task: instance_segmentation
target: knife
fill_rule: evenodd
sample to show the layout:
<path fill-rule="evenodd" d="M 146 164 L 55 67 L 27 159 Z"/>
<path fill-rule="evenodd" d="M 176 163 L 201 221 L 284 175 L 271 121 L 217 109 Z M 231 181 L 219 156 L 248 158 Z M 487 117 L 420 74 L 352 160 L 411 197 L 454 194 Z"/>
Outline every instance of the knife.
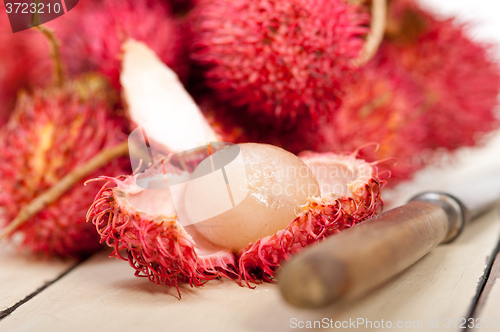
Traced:
<path fill-rule="evenodd" d="M 494 207 L 500 204 L 500 184 L 480 181 L 479 183 L 489 183 L 489 189 L 494 185 L 497 190 L 490 190 L 496 198 L 483 197 L 486 202 L 482 204 L 476 195 L 486 190 L 474 190 L 474 185 L 462 188 L 471 195 L 470 199 L 462 200 L 450 194 L 434 191 L 424 192 L 413 197 L 407 204 L 380 214 L 302 251 L 285 264 L 278 277 L 278 281 L 281 293 L 285 300 L 295 306 L 309 308 L 319 308 L 333 303 L 350 301 L 365 294 L 404 270 L 424 256 L 438 245 L 452 242 L 470 222 Z M 498 175 L 493 182 L 498 182 Z M 468 207 L 462 202 L 468 202 Z"/>

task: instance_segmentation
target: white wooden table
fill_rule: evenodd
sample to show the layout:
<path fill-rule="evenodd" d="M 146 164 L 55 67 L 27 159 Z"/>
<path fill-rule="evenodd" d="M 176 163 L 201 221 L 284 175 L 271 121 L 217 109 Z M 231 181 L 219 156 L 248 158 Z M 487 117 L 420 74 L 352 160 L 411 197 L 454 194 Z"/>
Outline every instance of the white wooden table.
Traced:
<path fill-rule="evenodd" d="M 317 311 L 297 309 L 286 304 L 281 298 L 276 284 L 263 284 L 252 290 L 226 280 L 210 282 L 202 288 L 192 289 L 187 286 L 181 287 L 182 299 L 178 300 L 176 290 L 154 285 L 144 278 L 136 278 L 126 262 L 108 258 L 109 252 L 98 253 L 84 262 L 43 262 L 21 256 L 7 247 L 0 250 L 0 309 L 4 315 L 11 313 L 0 321 L 0 331 L 144 331 L 289 331 L 310 321 L 347 322 L 363 319 L 374 324 L 406 324 L 406 330 L 429 331 L 429 323 L 438 324 L 442 332 L 449 318 L 450 331 L 460 330 L 453 319 L 470 318 L 475 307 L 474 317 L 483 319 L 482 330 L 495 331 L 500 329 L 486 329 L 486 319 L 490 325 L 500 322 L 500 283 L 494 283 L 500 276 L 500 256 L 497 252 L 500 239 L 500 214 L 496 209 L 475 222 L 452 244 L 440 246 L 399 276 L 363 299 L 345 307 L 331 307 Z M 358 328 L 370 330 L 365 324 L 361 324 Z M 496 255 L 495 265 L 491 266 Z"/>

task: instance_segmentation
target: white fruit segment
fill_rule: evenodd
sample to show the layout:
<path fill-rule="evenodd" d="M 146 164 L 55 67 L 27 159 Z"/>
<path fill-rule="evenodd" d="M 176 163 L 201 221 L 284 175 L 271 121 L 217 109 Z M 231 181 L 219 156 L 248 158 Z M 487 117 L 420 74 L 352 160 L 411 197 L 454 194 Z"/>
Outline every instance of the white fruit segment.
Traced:
<path fill-rule="evenodd" d="M 301 210 L 301 206 L 307 203 L 308 197 L 319 196 L 320 192 L 317 181 L 310 169 L 296 156 L 280 148 L 271 145 L 250 143 L 239 145 L 242 158 L 238 158 L 224 167 L 227 175 L 229 189 L 220 187 L 225 185 L 224 179 L 213 176 L 204 176 L 202 181 L 192 181 L 186 186 L 185 199 L 186 208 L 189 218 L 198 220 L 193 225 L 199 233 L 213 244 L 235 251 L 239 251 L 259 239 L 273 234 L 280 230 L 285 229 Z M 211 163 L 208 157 L 197 168 L 203 168 L 203 163 Z M 215 158 L 224 151 L 218 151 L 212 156 Z M 230 194 L 235 205 L 231 206 Z M 213 216 L 204 220 L 204 216 Z"/>
<path fill-rule="evenodd" d="M 186 150 L 205 145 L 209 142 L 218 140 L 216 134 L 211 128 L 192 98 L 185 90 L 177 75 L 160 60 L 154 52 L 141 42 L 130 39 L 122 45 L 124 52 L 120 79 L 129 115 L 132 121 L 144 129 L 149 139 L 165 147 L 170 151 L 177 152 Z"/>

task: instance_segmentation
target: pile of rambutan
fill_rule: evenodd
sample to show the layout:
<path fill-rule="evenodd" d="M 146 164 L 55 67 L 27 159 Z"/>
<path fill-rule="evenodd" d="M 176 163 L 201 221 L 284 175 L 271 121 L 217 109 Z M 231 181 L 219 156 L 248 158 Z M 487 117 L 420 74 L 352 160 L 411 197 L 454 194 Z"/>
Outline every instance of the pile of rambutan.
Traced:
<path fill-rule="evenodd" d="M 202 0 L 193 12 L 193 41 L 191 45 L 191 58 L 201 67 L 203 87 L 195 86 L 192 91 L 227 139 L 273 143 L 295 153 L 305 150 L 324 151 L 348 151 L 368 142 L 376 142 L 381 145 L 377 152 L 365 152 L 365 158 L 382 159 L 394 156 L 400 162 L 392 169 L 394 181 L 407 179 L 431 160 L 436 151 L 447 150 L 452 151 L 463 146 L 474 146 L 482 143 L 486 134 L 498 128 L 499 122 L 495 114 L 500 88 L 500 68 L 494 57 L 492 45 L 477 42 L 468 37 L 467 27 L 452 19 L 443 19 L 420 7 L 415 0 L 390 0 L 387 11 L 384 37 L 377 51 L 365 65 L 349 67 L 349 61 L 357 60 L 366 32 L 366 8 L 346 1 L 332 2 L 321 7 L 322 14 L 316 17 L 314 11 L 319 1 L 273 1 L 263 0 L 250 3 L 245 1 Z M 326 17 L 336 30 L 325 24 L 318 31 L 313 27 Z M 339 39 L 329 34 L 342 29 L 349 30 Z M 310 11 L 306 17 L 298 8 Z M 293 19 L 283 14 L 286 10 Z M 338 49 L 344 52 L 339 58 Z"/>
<path fill-rule="evenodd" d="M 492 59 L 492 46 L 471 40 L 465 26 L 422 9 L 415 0 L 192 0 L 110 0 L 82 3 L 62 17 L 40 27 L 19 33 L 0 35 L 0 115 L 9 120 L 0 129 L 0 150 L 4 158 L 0 165 L 0 205 L 3 211 L 0 236 L 21 235 L 20 247 L 39 254 L 65 257 L 87 255 L 99 249 L 103 242 L 114 249 L 112 256 L 128 261 L 137 274 L 157 283 L 176 287 L 184 282 L 197 286 L 217 277 L 227 277 L 246 285 L 273 280 L 283 261 L 304 248 L 369 218 L 383 210 L 382 190 L 390 176 L 396 180 L 408 179 L 440 151 L 478 145 L 500 124 L 495 114 L 500 88 L 500 67 Z M 390 157 L 400 161 L 396 166 L 387 166 Z M 139 144 L 130 137 L 143 139 Z"/>

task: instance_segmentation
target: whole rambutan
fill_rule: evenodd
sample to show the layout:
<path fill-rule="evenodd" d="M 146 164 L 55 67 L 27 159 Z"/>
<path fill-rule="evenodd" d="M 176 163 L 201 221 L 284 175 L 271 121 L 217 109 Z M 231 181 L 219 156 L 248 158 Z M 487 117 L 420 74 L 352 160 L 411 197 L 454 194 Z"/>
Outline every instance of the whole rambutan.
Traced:
<path fill-rule="evenodd" d="M 441 19 L 419 7 L 414 1 L 399 1 L 395 1 L 390 12 L 388 40 L 382 50 L 382 56 L 393 61 L 406 70 L 425 96 L 425 105 L 422 105 L 421 115 L 425 120 L 425 126 L 428 131 L 426 142 L 427 147 L 432 149 L 441 148 L 452 150 L 462 146 L 475 146 L 485 134 L 498 127 L 499 123 L 494 111 L 498 103 L 498 96 L 500 92 L 500 66 L 494 59 L 492 45 L 475 41 L 468 36 L 467 25 L 462 24 L 453 19 Z"/>
<path fill-rule="evenodd" d="M 282 140 L 286 147 L 294 149 L 312 149 L 316 151 L 348 151 L 365 144 L 372 142 L 379 144 L 379 149 L 363 149 L 363 157 L 372 160 L 379 160 L 393 157 L 398 159 L 397 165 L 390 167 L 393 179 L 406 179 L 425 164 L 425 160 L 422 154 L 428 150 L 429 130 L 422 116 L 425 114 L 427 102 L 419 86 L 415 84 L 411 77 L 393 58 L 389 59 L 381 56 L 382 49 L 373 60 L 363 68 L 362 74 L 357 81 L 346 86 L 346 92 L 336 115 L 330 119 L 323 118 L 316 125 L 302 120 L 300 128 L 293 128 L 302 134 L 297 135 L 292 131 Z M 387 166 L 381 165 L 382 170 Z"/>
<path fill-rule="evenodd" d="M 441 20 L 420 8 L 412 1 L 394 1 L 389 12 L 388 36 L 381 46 L 376 56 L 363 70 L 358 81 L 348 86 L 337 115 L 331 119 L 324 119 L 322 124 L 299 130 L 308 133 L 307 148 L 320 151 L 339 150 L 349 150 L 368 142 L 378 142 L 381 148 L 368 157 L 378 159 L 395 157 L 400 161 L 392 170 L 394 179 L 405 179 L 433 159 L 429 158 L 436 150 L 444 148 L 451 151 L 463 146 L 473 146 L 481 143 L 485 134 L 499 127 L 499 122 L 495 115 L 500 89 L 500 67 L 491 58 L 491 47 L 471 40 L 466 34 L 465 27 L 452 20 Z"/>
<path fill-rule="evenodd" d="M 185 60 L 185 53 L 183 32 L 172 16 L 168 3 L 162 0 L 137 1 L 129 0 L 108 0 L 90 4 L 83 6 L 78 5 L 64 18 L 55 21 L 50 26 L 56 30 L 57 37 L 61 40 L 61 53 L 70 74 L 78 74 L 89 71 L 98 71 L 110 79 L 114 87 L 119 87 L 121 45 L 126 39 L 131 38 L 144 42 L 156 52 L 164 62 L 169 65 L 181 78 L 187 76 L 188 66 Z"/>
<path fill-rule="evenodd" d="M 30 94 L 22 94 L 9 121 L 0 131 L 0 151 L 4 159 L 0 165 L 2 176 L 0 180 L 0 206 L 3 208 L 5 227 L 36 198 L 47 190 L 57 185 L 61 179 L 93 158 L 100 150 L 114 146 L 123 139 L 123 119 L 113 114 L 113 108 L 116 97 L 108 82 L 99 75 L 91 75 L 64 82 L 63 87 L 50 87 L 46 89 L 36 89 Z M 44 203 L 44 208 L 29 219 L 16 230 L 23 235 L 22 246 L 36 253 L 61 256 L 78 256 L 87 254 L 99 248 L 98 236 L 93 227 L 85 222 L 85 213 L 99 187 L 95 185 L 85 186 L 81 182 L 72 187 L 54 202 L 49 204 Z M 93 177 L 103 173 L 117 175 L 129 172 L 123 161 L 116 160 L 93 173 Z"/>
<path fill-rule="evenodd" d="M 299 115 L 306 115 L 315 119 L 321 115 L 332 115 L 338 107 L 343 83 L 348 81 L 355 69 L 353 62 L 358 56 L 364 42 L 363 38 L 368 32 L 369 15 L 364 8 L 341 0 L 295 0 L 291 1 L 271 0 L 250 1 L 238 0 L 200 0 L 190 14 L 191 30 L 194 37 L 190 47 L 192 60 L 205 68 L 204 76 L 207 86 L 213 90 L 213 97 L 234 107 L 244 107 L 249 117 L 262 113 L 276 122 L 295 119 Z"/>

